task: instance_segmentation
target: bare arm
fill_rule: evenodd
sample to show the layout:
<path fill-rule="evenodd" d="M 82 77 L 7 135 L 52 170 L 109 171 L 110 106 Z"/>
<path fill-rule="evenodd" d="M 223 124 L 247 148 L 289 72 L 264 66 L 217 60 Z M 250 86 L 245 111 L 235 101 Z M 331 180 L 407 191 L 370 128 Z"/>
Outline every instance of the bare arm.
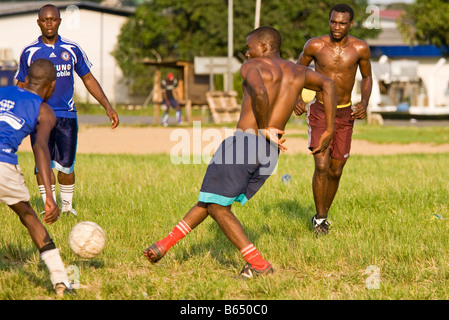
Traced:
<path fill-rule="evenodd" d="M 305 44 L 304 48 L 297 61 L 296 64 L 308 67 L 313 60 L 314 54 L 314 46 L 313 39 L 311 39 Z M 306 112 L 305 103 L 302 98 L 301 93 L 298 97 L 296 105 L 294 109 L 294 113 L 298 116 Z"/>
<path fill-rule="evenodd" d="M 39 111 L 38 122 L 36 129 L 36 138 L 32 147 L 33 149 L 35 159 L 36 167 L 42 178 L 46 193 L 48 195 L 52 195 L 51 181 L 50 153 L 48 147 L 48 140 L 51 132 L 56 122 L 55 114 L 47 103 L 43 102 Z M 50 224 L 56 221 L 59 215 L 59 209 L 57 205 L 54 201 L 53 197 L 47 196 L 45 203 L 45 214 L 43 221 Z"/>
<path fill-rule="evenodd" d="M 269 117 L 269 102 L 267 88 L 266 88 L 259 68 L 256 63 L 250 63 L 253 61 L 249 61 L 243 65 L 241 69 L 241 73 L 247 87 L 251 96 L 252 107 L 255 118 L 259 129 L 267 129 Z"/>
<path fill-rule="evenodd" d="M 366 115 L 366 110 L 368 106 L 369 100 L 371 94 L 373 82 L 371 69 L 370 56 L 370 48 L 366 45 L 361 48 L 361 57 L 359 62 L 359 66 L 362 77 L 361 86 L 361 100 L 355 107 L 355 111 L 351 114 L 357 119 L 363 119 Z"/>
<path fill-rule="evenodd" d="M 285 140 L 278 137 L 286 132 L 275 127 L 268 127 L 270 113 L 268 92 L 262 77 L 260 67 L 254 60 L 249 60 L 241 67 L 241 73 L 244 83 L 244 92 L 251 97 L 251 106 L 257 126 L 259 135 L 260 134 L 273 143 L 277 145 L 280 150 L 285 151 L 288 149 L 283 144 Z"/>
<path fill-rule="evenodd" d="M 306 66 L 306 67 L 310 65 L 310 64 L 313 60 L 314 54 L 314 44 L 313 40 L 314 39 L 310 40 L 305 44 L 304 48 L 299 57 L 296 63 L 296 64 Z"/>
<path fill-rule="evenodd" d="M 119 119 L 117 114 L 110 104 L 100 85 L 94 76 L 89 72 L 81 78 L 84 84 L 87 89 L 98 102 L 105 108 L 107 116 L 108 116 L 111 122 L 111 126 L 113 129 L 117 127 L 119 123 Z"/>

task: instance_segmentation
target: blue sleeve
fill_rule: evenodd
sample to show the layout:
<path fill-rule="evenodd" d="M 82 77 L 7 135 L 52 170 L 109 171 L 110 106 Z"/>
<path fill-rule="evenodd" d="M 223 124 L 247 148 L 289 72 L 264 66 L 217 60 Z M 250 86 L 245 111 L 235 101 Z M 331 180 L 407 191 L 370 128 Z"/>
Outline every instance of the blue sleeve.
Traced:
<path fill-rule="evenodd" d="M 77 58 L 77 62 L 75 66 L 75 70 L 79 77 L 83 77 L 85 75 L 90 72 L 90 68 L 92 67 L 92 63 L 89 61 L 87 56 L 82 49 L 78 47 L 76 51 Z"/>
<path fill-rule="evenodd" d="M 27 55 L 29 55 L 29 53 L 27 54 L 24 49 L 21 55 L 19 64 L 15 77 L 18 81 L 25 82 L 25 79 L 28 74 L 29 70 L 29 67 L 27 63 Z"/>

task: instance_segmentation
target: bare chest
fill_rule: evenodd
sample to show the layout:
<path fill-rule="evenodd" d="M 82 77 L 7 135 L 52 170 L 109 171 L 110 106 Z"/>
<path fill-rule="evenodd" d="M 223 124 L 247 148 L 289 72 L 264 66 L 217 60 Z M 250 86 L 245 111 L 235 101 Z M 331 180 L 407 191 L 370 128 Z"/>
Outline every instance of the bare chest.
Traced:
<path fill-rule="evenodd" d="M 332 47 L 326 46 L 319 51 L 315 56 L 315 60 L 316 68 L 327 74 L 355 73 L 357 70 L 359 58 L 359 54 L 354 48 L 350 46 L 346 47 Z"/>

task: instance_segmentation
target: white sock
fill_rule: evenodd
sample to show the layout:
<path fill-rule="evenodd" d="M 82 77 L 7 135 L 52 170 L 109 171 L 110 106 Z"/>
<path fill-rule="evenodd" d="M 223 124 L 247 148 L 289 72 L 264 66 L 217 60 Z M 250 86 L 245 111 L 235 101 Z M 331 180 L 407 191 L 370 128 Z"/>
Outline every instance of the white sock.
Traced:
<path fill-rule="evenodd" d="M 74 189 L 75 184 L 69 185 L 61 185 L 60 183 L 60 193 L 62 204 L 62 212 L 65 212 L 71 209 L 72 209 L 72 204 Z"/>
<path fill-rule="evenodd" d="M 168 124 L 169 114 L 167 113 L 165 113 L 163 117 L 163 120 L 162 121 L 164 125 Z"/>
<path fill-rule="evenodd" d="M 48 250 L 40 254 L 41 259 L 43 260 L 47 267 L 49 271 L 50 275 L 50 279 L 54 287 L 57 283 L 63 283 L 69 289 L 71 289 L 71 285 L 69 281 L 66 269 L 62 260 L 59 253 L 59 248 Z"/>
<path fill-rule="evenodd" d="M 38 185 L 39 190 L 43 201 L 45 205 L 46 197 L 46 191 L 44 185 Z M 52 184 L 51 186 L 53 198 L 56 203 L 56 196 L 55 189 L 55 185 Z"/>

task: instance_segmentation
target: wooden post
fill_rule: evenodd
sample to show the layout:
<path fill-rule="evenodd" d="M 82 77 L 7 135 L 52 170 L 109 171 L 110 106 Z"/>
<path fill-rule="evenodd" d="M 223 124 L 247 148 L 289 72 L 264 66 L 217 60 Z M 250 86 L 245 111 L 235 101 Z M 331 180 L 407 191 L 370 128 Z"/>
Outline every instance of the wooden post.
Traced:
<path fill-rule="evenodd" d="M 162 100 L 161 79 L 161 72 L 160 67 L 157 67 L 154 77 L 153 96 L 153 123 L 158 125 L 159 121 L 159 115 L 160 105 L 163 99 Z"/>
<path fill-rule="evenodd" d="M 190 124 L 191 122 L 192 124 L 192 104 L 190 99 L 187 99 L 185 105 L 185 110 L 186 122 Z"/>

